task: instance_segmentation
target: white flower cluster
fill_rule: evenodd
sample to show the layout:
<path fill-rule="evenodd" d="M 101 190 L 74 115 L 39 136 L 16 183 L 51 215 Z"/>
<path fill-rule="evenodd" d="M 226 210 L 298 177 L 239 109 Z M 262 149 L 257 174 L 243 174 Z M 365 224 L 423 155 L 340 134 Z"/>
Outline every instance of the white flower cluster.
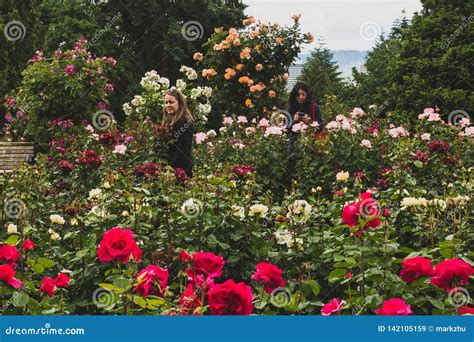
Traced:
<path fill-rule="evenodd" d="M 198 76 L 197 72 L 193 69 L 194 68 L 188 67 L 183 65 L 182 67 L 181 65 L 180 72 L 181 72 L 185 73 L 187 78 L 190 80 L 196 80 Z"/>
<path fill-rule="evenodd" d="M 291 235 L 289 231 L 285 229 L 280 229 L 275 232 L 275 236 L 278 244 L 286 244 L 288 248 L 290 248 L 294 245 L 295 239 L 298 244 L 302 245 L 304 241 L 300 238 L 298 238 L 294 239 Z"/>
<path fill-rule="evenodd" d="M 147 90 L 156 91 L 160 89 L 168 89 L 170 85 L 170 82 L 168 78 L 162 77 L 154 70 L 145 73 L 145 77 L 142 78 L 140 83 L 143 88 Z"/>
<path fill-rule="evenodd" d="M 287 218 L 291 219 L 297 222 L 304 222 L 308 220 L 311 214 L 312 208 L 312 206 L 305 200 L 295 200 L 288 208 Z"/>

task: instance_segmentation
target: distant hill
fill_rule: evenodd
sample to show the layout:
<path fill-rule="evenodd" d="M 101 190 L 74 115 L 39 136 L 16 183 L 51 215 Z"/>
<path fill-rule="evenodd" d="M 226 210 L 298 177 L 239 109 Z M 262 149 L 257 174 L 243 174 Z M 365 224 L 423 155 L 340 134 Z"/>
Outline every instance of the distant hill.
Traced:
<path fill-rule="evenodd" d="M 340 71 L 341 71 L 344 78 L 351 78 L 352 74 L 352 67 L 360 68 L 360 66 L 364 64 L 364 61 L 368 51 L 346 50 L 331 50 L 334 56 L 334 60 L 338 63 Z M 300 54 L 299 59 L 296 63 L 305 63 L 306 60 L 310 55 L 309 51 L 304 53 Z"/>

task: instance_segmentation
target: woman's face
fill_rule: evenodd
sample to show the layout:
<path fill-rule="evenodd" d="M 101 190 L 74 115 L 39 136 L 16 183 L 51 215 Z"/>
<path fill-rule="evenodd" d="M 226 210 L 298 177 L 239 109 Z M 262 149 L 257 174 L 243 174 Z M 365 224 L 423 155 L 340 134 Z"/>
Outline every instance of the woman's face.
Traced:
<path fill-rule="evenodd" d="M 169 94 L 165 95 L 165 109 L 168 114 L 175 114 L 178 112 L 179 106 L 178 100 L 173 96 Z"/>
<path fill-rule="evenodd" d="M 307 98 L 307 94 L 303 89 L 299 89 L 296 96 L 296 99 L 299 104 L 303 104 L 305 102 Z"/>

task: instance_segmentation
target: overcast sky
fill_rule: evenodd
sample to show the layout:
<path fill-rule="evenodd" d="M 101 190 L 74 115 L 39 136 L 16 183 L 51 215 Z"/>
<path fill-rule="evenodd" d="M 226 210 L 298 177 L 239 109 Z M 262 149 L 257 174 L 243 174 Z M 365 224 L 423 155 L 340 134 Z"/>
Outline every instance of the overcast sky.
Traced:
<path fill-rule="evenodd" d="M 247 6 L 245 13 L 265 22 L 277 22 L 281 24 L 292 24 L 291 14 L 302 14 L 301 25 L 303 32 L 310 32 L 317 38 L 324 38 L 328 47 L 333 50 L 370 50 L 374 44 L 381 31 L 388 32 L 392 26 L 394 20 L 401 17 L 402 11 L 405 10 L 407 18 L 411 18 L 413 13 L 421 10 L 422 6 L 419 0 L 242 0 Z M 306 45 L 303 50 L 307 51 L 314 47 L 314 42 L 311 46 Z"/>

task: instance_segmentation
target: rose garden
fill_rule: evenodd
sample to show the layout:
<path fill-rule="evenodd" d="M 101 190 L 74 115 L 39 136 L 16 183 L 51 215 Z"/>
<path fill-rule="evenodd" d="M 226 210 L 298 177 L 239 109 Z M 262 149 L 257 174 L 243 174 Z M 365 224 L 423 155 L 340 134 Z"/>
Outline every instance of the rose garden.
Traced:
<path fill-rule="evenodd" d="M 87 37 L 81 37 L 74 45 L 51 54 L 37 51 L 22 74 L 22 83 L 4 98 L 5 122 L 0 139 L 5 142 L 35 142 L 35 159 L 0 175 L 1 212 L 0 219 L 0 302 L 2 314 L 17 315 L 57 314 L 159 315 L 457 315 L 473 313 L 473 269 L 472 190 L 473 186 L 472 145 L 474 132 L 469 120 L 437 108 L 420 108 L 409 117 L 393 112 L 381 115 L 378 107 L 350 108 L 329 99 L 324 105 L 324 127 L 299 123 L 290 127 L 299 134 L 291 171 L 288 160 L 288 129 L 292 118 L 285 114 L 287 68 L 312 36 L 299 31 L 299 16 L 293 16 L 293 26 L 268 25 L 247 17 L 242 28 L 218 28 L 200 50 L 193 54 L 194 64 L 180 67 L 181 77 L 174 82 L 152 70 L 144 75 L 133 97 L 122 104 L 122 113 L 112 112 L 108 99 L 116 90 L 109 76 L 121 61 L 110 56 L 98 56 L 89 52 Z M 163 95 L 171 86 L 183 91 L 195 120 L 193 178 L 189 178 L 182 169 L 170 167 L 165 160 L 169 133 L 161 123 Z M 220 116 L 209 116 L 217 108 Z"/>

